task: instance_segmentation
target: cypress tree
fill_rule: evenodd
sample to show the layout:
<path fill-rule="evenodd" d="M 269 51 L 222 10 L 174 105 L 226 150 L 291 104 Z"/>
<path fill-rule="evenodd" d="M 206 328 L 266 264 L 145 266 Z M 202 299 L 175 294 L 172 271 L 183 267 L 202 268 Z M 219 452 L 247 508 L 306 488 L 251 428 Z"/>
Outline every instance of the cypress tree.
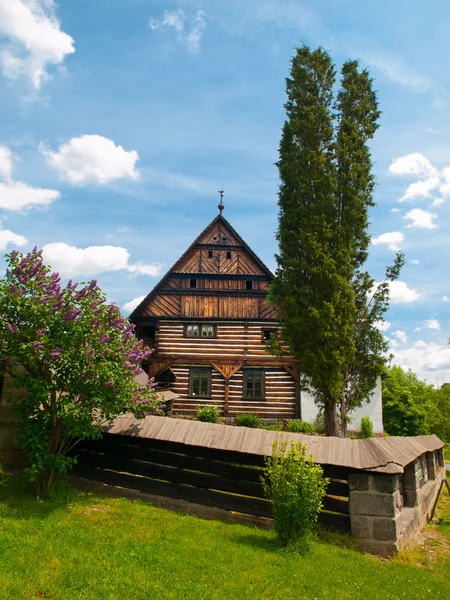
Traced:
<path fill-rule="evenodd" d="M 335 98 L 333 92 L 336 72 L 329 54 L 321 48 L 314 50 L 302 45 L 293 56 L 290 75 L 286 80 L 287 101 L 285 107 L 287 116 L 280 141 L 278 168 L 280 173 L 277 271 L 269 293 L 283 327 L 284 337 L 299 364 L 303 386 L 309 389 L 325 416 L 326 435 L 345 435 L 348 411 L 362 403 L 368 397 L 384 367 L 387 345 L 376 326 L 388 306 L 389 280 L 397 278 L 404 258 L 398 254 L 394 266 L 387 269 L 385 280 L 377 287 L 363 266 L 368 256 L 368 247 L 370 243 L 368 209 L 373 206 L 374 181 L 370 151 L 368 143 L 377 129 L 380 112 L 370 76 L 366 70 L 360 70 L 357 61 L 346 61 L 341 70 L 341 86 Z M 337 406 L 340 410 L 342 430 L 338 427 Z"/>

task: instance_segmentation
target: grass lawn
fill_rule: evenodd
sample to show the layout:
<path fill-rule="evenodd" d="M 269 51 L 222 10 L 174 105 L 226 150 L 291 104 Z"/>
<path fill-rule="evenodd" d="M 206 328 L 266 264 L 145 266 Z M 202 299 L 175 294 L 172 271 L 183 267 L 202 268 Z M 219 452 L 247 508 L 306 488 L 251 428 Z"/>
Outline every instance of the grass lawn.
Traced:
<path fill-rule="evenodd" d="M 450 598 L 450 496 L 442 495 L 439 507 L 440 525 L 427 528 L 422 544 L 389 562 L 356 552 L 351 537 L 319 533 L 307 557 L 290 554 L 277 548 L 273 533 L 241 525 L 202 520 L 188 515 L 177 514 L 137 501 L 107 498 L 93 494 L 61 489 L 53 500 L 40 501 L 32 496 L 29 485 L 16 475 L 8 475 L 0 473 L 0 600 L 45 599 L 115 599 L 119 600 L 150 599 L 297 599 L 399 599 Z"/>

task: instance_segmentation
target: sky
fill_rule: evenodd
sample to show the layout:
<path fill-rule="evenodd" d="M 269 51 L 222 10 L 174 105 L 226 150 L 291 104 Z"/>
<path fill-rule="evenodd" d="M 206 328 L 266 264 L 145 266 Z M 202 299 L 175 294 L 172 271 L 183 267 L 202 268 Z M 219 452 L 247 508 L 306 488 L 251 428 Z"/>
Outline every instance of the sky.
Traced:
<path fill-rule="evenodd" d="M 217 214 L 218 192 L 224 186 L 225 216 L 268 267 L 275 271 L 278 174 L 275 164 L 284 117 L 285 81 L 295 49 L 303 43 L 328 49 L 339 71 L 344 60 L 357 58 L 371 72 L 382 112 L 380 127 L 372 143 L 377 205 L 370 213 L 372 241 L 368 269 L 378 282 L 399 248 L 405 252 L 407 261 L 399 280 L 391 286 L 391 307 L 382 326 L 396 363 L 437 386 L 450 381 L 450 167 L 450 82 L 447 62 L 450 51 L 450 4 L 445 0 L 364 0 L 317 0 L 312 4 L 294 0 L 75 0 L 0 0 L 0 256 L 16 247 L 24 253 L 35 246 L 43 249 L 45 260 L 65 278 L 84 282 L 96 277 L 110 300 L 118 303 L 127 315 Z M 0 272 L 4 272 L 4 260 L 0 258 Z"/>

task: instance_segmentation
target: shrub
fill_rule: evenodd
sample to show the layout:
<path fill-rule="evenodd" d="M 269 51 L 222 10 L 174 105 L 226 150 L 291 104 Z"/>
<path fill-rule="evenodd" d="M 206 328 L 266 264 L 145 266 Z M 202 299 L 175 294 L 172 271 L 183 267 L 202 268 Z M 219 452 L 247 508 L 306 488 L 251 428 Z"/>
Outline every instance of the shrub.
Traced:
<path fill-rule="evenodd" d="M 299 443 L 292 443 L 287 450 L 287 442 L 283 440 L 279 444 L 276 440 L 272 447 L 272 456 L 265 457 L 264 475 L 262 482 L 266 496 L 272 504 L 272 509 L 277 536 L 282 546 L 290 546 L 303 552 L 307 549 L 310 530 L 316 520 L 321 509 L 328 482 L 323 476 L 323 471 L 320 465 L 313 464 L 312 455 L 306 456 L 306 446 Z"/>
<path fill-rule="evenodd" d="M 371 419 L 367 416 L 363 416 L 361 419 L 361 430 L 360 434 L 361 438 L 365 439 L 373 437 L 373 424 Z"/>
<path fill-rule="evenodd" d="M 270 425 L 262 425 L 260 428 L 264 430 L 275 431 L 282 431 L 282 425 L 280 422 L 276 422 Z"/>
<path fill-rule="evenodd" d="M 207 405 L 202 407 L 197 406 L 196 416 L 197 420 L 204 422 L 214 423 L 218 423 L 219 417 L 219 412 L 218 408 L 212 405 Z"/>
<path fill-rule="evenodd" d="M 237 414 L 235 418 L 235 424 L 236 426 L 252 428 L 259 428 L 262 426 L 262 422 L 260 418 L 256 414 L 250 413 L 243 413 L 241 414 Z"/>
<path fill-rule="evenodd" d="M 325 432 L 325 419 L 323 411 L 317 414 L 314 425 L 315 431 L 320 434 L 326 433 Z"/>
<path fill-rule="evenodd" d="M 311 423 L 300 421 L 289 421 L 286 425 L 286 431 L 294 433 L 315 433 L 315 428 Z"/>

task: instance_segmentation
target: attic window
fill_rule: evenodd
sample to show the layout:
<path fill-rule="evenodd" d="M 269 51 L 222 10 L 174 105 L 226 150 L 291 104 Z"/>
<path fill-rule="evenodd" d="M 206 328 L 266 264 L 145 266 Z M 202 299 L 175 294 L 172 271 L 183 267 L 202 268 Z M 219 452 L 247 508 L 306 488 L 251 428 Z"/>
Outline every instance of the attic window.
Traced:
<path fill-rule="evenodd" d="M 190 283 L 189 287 L 192 288 L 196 288 L 197 286 L 197 280 L 195 279 L 190 279 Z"/>
<path fill-rule="evenodd" d="M 208 252 L 208 257 L 211 258 L 213 257 L 213 253 L 210 249 Z"/>
<path fill-rule="evenodd" d="M 226 256 L 227 259 L 231 259 L 232 255 L 231 251 L 227 251 Z"/>
<path fill-rule="evenodd" d="M 260 340 L 264 343 L 268 341 L 269 341 L 273 336 L 276 340 L 278 336 L 278 332 L 276 328 L 273 328 L 269 329 L 262 329 L 262 340 Z"/>
<path fill-rule="evenodd" d="M 224 237 L 222 238 L 224 242 L 225 241 L 227 240 L 227 237 Z"/>
<path fill-rule="evenodd" d="M 252 290 L 253 288 L 253 282 L 251 280 L 247 280 L 246 283 L 246 290 Z"/>

